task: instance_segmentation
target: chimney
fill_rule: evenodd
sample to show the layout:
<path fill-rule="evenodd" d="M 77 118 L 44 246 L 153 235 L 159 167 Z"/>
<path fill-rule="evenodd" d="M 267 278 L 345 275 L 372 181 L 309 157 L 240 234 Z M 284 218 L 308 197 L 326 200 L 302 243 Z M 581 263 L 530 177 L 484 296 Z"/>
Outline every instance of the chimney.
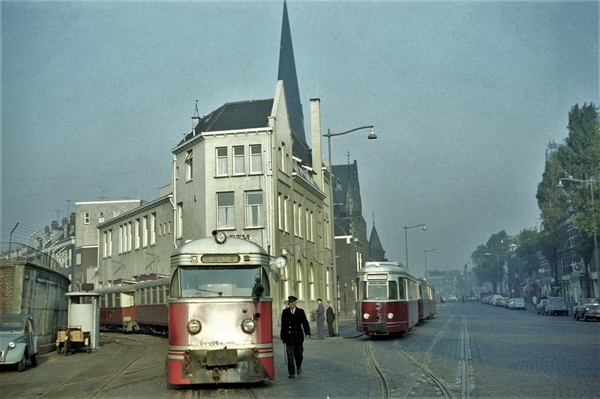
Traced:
<path fill-rule="evenodd" d="M 311 130 L 312 158 L 312 167 L 315 173 L 314 180 L 322 191 L 324 191 L 324 184 L 322 176 L 322 167 L 323 165 L 322 152 L 321 118 L 320 113 L 320 99 L 311 99 L 310 102 Z"/>
<path fill-rule="evenodd" d="M 52 220 L 51 227 L 52 231 L 58 230 L 58 221 L 54 220 L 53 222 Z"/>

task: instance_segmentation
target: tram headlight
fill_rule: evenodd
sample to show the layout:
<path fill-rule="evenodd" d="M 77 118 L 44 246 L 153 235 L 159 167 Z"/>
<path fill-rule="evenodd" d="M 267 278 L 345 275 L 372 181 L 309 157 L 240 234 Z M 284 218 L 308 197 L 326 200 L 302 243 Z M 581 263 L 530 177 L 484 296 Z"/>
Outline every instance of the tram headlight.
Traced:
<path fill-rule="evenodd" d="M 364 318 L 362 319 L 368 320 L 370 318 L 370 314 L 368 313 L 364 313 L 362 317 Z"/>
<path fill-rule="evenodd" d="M 247 319 L 243 320 L 241 325 L 242 329 L 244 332 L 249 334 L 253 333 L 256 327 L 254 320 L 250 319 Z"/>
<path fill-rule="evenodd" d="M 387 318 L 390 320 L 394 318 L 394 314 L 390 312 L 390 313 L 387 314 Z"/>
<path fill-rule="evenodd" d="M 198 334 L 201 330 L 202 327 L 200 322 L 197 320 L 193 320 L 189 322 L 188 327 L 188 332 L 193 335 Z"/>

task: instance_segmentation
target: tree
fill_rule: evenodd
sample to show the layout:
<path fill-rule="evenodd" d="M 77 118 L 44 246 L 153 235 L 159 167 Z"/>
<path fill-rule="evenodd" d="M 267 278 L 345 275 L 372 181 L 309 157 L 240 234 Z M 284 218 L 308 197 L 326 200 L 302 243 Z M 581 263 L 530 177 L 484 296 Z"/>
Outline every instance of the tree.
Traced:
<path fill-rule="evenodd" d="M 522 261 L 521 266 L 521 270 L 525 275 L 530 276 L 534 275 L 534 271 L 538 269 L 539 264 L 538 247 L 539 247 L 538 240 L 538 232 L 534 229 L 524 229 L 518 234 L 516 239 L 517 243 L 517 247 L 516 251 L 517 255 Z"/>
<path fill-rule="evenodd" d="M 568 125 L 569 135 L 566 140 L 567 146 L 560 147 L 557 156 L 564 170 L 564 177 L 580 180 L 583 182 L 563 180 L 564 189 L 563 193 L 570 205 L 574 225 L 576 232 L 577 253 L 583 258 L 586 265 L 590 264 L 594 248 L 593 238 L 600 225 L 600 198 L 592 198 L 592 191 L 599 186 L 595 183 L 600 175 L 600 122 L 598 118 L 598 112 L 593 103 L 585 104 L 581 108 L 576 104 L 569 114 L 569 121 Z"/>
<path fill-rule="evenodd" d="M 489 282 L 493 284 L 494 288 L 494 292 L 499 293 L 504 274 L 504 262 L 511 243 L 510 239 L 504 230 L 494 234 L 490 237 L 485 245 L 479 245 L 476 250 L 472 253 L 471 258 L 475 266 L 473 270 L 480 282 Z"/>
<path fill-rule="evenodd" d="M 536 197 L 541 211 L 541 217 L 543 225 L 543 230 L 539 235 L 538 248 L 550 265 L 552 275 L 555 282 L 559 282 L 560 247 L 565 241 L 567 233 L 565 229 L 561 229 L 560 223 L 564 220 L 567 214 L 567 203 L 561 189 L 558 187 L 559 179 L 564 176 L 564 169 L 560 161 L 558 156 L 553 156 L 550 160 L 546 162 L 545 169 L 542 178 L 542 182 L 539 183 Z"/>

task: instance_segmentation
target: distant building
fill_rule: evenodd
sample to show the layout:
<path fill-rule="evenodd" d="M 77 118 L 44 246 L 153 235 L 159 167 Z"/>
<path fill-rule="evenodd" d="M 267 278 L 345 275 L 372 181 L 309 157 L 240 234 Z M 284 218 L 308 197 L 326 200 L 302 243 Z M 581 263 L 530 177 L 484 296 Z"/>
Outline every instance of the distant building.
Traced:
<path fill-rule="evenodd" d="M 366 223 L 362 215 L 362 207 L 357 162 L 355 161 L 351 164 L 333 166 L 334 183 L 333 188 L 336 254 L 337 258 L 337 267 L 340 301 L 340 313 L 345 314 L 353 314 L 355 307 L 355 279 L 359 270 L 369 258 L 369 243 L 367 238 Z"/>
<path fill-rule="evenodd" d="M 98 287 L 97 273 L 99 264 L 98 263 L 99 232 L 98 225 L 118 216 L 123 213 L 140 206 L 144 202 L 141 200 L 116 200 L 114 201 L 101 201 L 79 202 L 75 202 L 75 243 L 75 262 L 71 278 L 72 282 L 71 291 L 79 291 L 82 283 L 93 283 Z"/>

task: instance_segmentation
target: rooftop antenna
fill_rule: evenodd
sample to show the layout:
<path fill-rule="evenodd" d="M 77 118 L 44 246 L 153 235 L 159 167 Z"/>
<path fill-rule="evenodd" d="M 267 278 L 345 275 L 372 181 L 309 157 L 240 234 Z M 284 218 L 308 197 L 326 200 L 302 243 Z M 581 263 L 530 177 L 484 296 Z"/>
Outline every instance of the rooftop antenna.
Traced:
<path fill-rule="evenodd" d="M 195 106 L 194 115 L 192 116 L 197 117 L 199 118 L 200 116 L 199 117 L 198 104 L 198 100 L 195 100 Z"/>

